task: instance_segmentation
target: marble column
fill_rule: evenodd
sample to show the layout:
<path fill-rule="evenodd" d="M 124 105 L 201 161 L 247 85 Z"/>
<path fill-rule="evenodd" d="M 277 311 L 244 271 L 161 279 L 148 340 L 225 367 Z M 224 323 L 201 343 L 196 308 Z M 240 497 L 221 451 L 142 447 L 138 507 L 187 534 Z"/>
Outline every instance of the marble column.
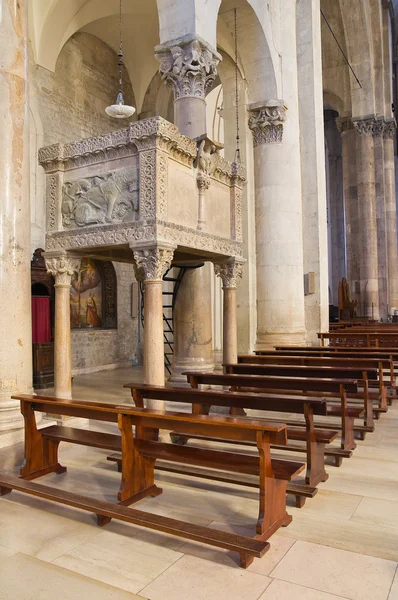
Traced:
<path fill-rule="evenodd" d="M 387 262 L 388 284 L 388 311 L 390 315 L 394 313 L 394 309 L 398 309 L 398 263 L 397 240 L 397 214 L 396 205 L 395 182 L 394 147 L 394 141 L 396 134 L 396 128 L 395 119 L 386 120 L 383 136 L 384 138 L 384 160 L 385 194 L 386 226 Z"/>
<path fill-rule="evenodd" d="M 375 170 L 374 140 L 373 135 L 376 123 L 375 118 L 352 119 L 357 132 L 356 144 L 357 188 L 358 195 L 359 239 L 360 308 L 359 313 L 366 317 L 379 318 L 377 234 Z"/>
<path fill-rule="evenodd" d="M 249 126 L 253 133 L 254 155 L 256 238 L 257 266 L 257 349 L 272 348 L 275 344 L 292 345 L 300 345 L 306 343 L 304 301 L 301 183 L 300 164 L 293 159 L 293 153 L 299 153 L 299 149 L 294 145 L 298 142 L 294 130 L 286 143 L 283 139 L 287 108 L 282 101 L 271 101 L 250 106 Z"/>
<path fill-rule="evenodd" d="M 19 402 L 11 399 L 12 394 L 32 393 L 32 340 L 30 274 L 30 216 L 29 193 L 29 150 L 28 95 L 27 0 L 12 2 L 0 1 L 0 137 L 1 141 L 0 164 L 0 296 L 2 303 L 0 318 L 1 341 L 0 348 L 0 447 L 13 441 L 12 432 L 24 426 L 20 412 Z"/>
<path fill-rule="evenodd" d="M 144 284 L 144 363 L 145 383 L 164 387 L 165 381 L 164 354 L 163 315 L 163 305 L 162 290 L 163 282 L 162 278 L 164 273 L 170 266 L 173 258 L 174 248 L 167 246 L 157 246 L 133 250 L 137 280 L 142 280 Z M 164 409 L 164 402 L 153 400 L 147 400 L 147 408 Z"/>
<path fill-rule="evenodd" d="M 217 74 L 217 66 L 222 57 L 216 51 L 201 40 L 183 38 L 170 44 L 165 43 L 155 48 L 155 55 L 160 63 L 160 71 L 163 81 L 172 88 L 174 95 L 174 122 L 182 134 L 193 139 L 205 136 L 207 132 L 206 117 L 206 92 L 212 86 Z M 174 326 L 175 332 L 173 372 L 170 381 L 180 384 L 186 383 L 186 378 L 181 376 L 181 372 L 188 368 L 192 370 L 208 370 L 214 368 L 212 345 L 211 276 L 210 264 L 204 267 L 187 271 L 180 286 L 174 310 Z M 205 230 L 206 226 L 204 194 L 209 184 L 207 178 L 199 173 L 198 182 L 199 206 L 199 217 L 198 230 Z"/>
<path fill-rule="evenodd" d="M 374 143 L 375 169 L 376 216 L 377 236 L 378 279 L 379 316 L 385 321 L 387 320 L 388 290 L 387 255 L 386 218 L 385 196 L 385 179 L 384 156 L 384 141 L 383 137 L 384 129 L 384 119 L 381 118 L 375 121 L 373 133 Z"/>
<path fill-rule="evenodd" d="M 223 295 L 223 364 L 236 364 L 238 353 L 237 326 L 236 303 L 236 290 L 238 282 L 242 277 L 243 271 L 243 264 L 233 260 L 220 264 L 214 264 L 215 274 L 220 277 L 222 281 Z"/>
<path fill-rule="evenodd" d="M 68 256 L 66 252 L 58 253 L 46 252 L 45 259 L 47 270 L 51 273 L 55 280 L 55 317 L 54 340 L 54 357 L 55 397 L 68 399 L 72 398 L 71 342 L 70 303 L 70 298 L 71 280 L 74 272 L 78 271 L 80 264 L 80 259 L 72 256 Z"/>
<path fill-rule="evenodd" d="M 358 194 L 357 177 L 356 154 L 356 131 L 350 118 L 336 119 L 337 126 L 341 133 L 342 147 L 342 160 L 343 178 L 346 232 L 346 251 L 347 277 L 350 288 L 351 299 L 358 303 L 358 312 L 360 308 L 360 276 L 359 267 L 360 247 L 359 243 L 360 233 L 360 226 L 358 208 Z"/>

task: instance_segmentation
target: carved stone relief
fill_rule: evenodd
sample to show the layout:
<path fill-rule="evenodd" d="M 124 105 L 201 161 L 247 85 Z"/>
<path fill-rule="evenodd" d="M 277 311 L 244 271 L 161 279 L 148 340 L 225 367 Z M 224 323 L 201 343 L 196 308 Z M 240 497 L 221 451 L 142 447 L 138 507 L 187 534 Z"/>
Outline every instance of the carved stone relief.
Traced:
<path fill-rule="evenodd" d="M 72 181 L 65 181 L 62 188 L 62 218 L 64 228 L 68 229 L 96 224 L 115 223 L 132 220 L 138 215 L 139 205 L 138 167 L 122 169 L 91 177 L 82 178 Z"/>
<path fill-rule="evenodd" d="M 396 124 L 395 119 L 391 119 L 393 120 L 387 120 L 385 123 L 383 134 L 384 139 L 395 139 L 396 135 L 396 128 L 397 128 Z"/>
<path fill-rule="evenodd" d="M 155 55 L 160 63 L 160 72 L 163 80 L 172 87 L 175 100 L 184 97 L 193 97 L 205 99 L 207 89 L 212 85 L 217 74 L 217 66 L 222 57 L 219 54 L 209 48 L 198 40 L 194 39 L 188 43 L 180 43 L 168 48 L 160 46 L 157 47 Z"/>
<path fill-rule="evenodd" d="M 155 246 L 157 247 L 142 249 L 133 249 L 134 258 L 136 265 L 136 277 L 138 280 L 142 279 L 142 274 L 145 280 L 161 280 L 165 271 L 170 267 L 174 253 L 174 248 Z"/>

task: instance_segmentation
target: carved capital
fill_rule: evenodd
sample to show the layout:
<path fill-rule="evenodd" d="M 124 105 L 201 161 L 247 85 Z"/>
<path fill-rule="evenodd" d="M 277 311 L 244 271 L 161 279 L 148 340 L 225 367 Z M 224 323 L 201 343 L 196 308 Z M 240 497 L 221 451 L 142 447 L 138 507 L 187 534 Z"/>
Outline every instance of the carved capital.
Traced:
<path fill-rule="evenodd" d="M 338 129 L 341 133 L 345 133 L 346 132 L 354 129 L 354 123 L 353 123 L 351 118 L 349 117 L 345 117 L 341 118 L 336 118 L 336 125 Z"/>
<path fill-rule="evenodd" d="M 165 271 L 170 268 L 174 252 L 174 248 L 170 247 L 164 247 L 156 246 L 156 247 L 141 249 L 134 249 L 133 252 L 135 264 L 135 273 L 137 281 L 156 280 L 161 280 Z"/>
<path fill-rule="evenodd" d="M 55 285 L 71 285 L 71 279 L 74 273 L 79 270 L 81 259 L 78 257 L 71 256 L 64 253 L 53 255 L 47 252 L 44 256 L 47 270 L 55 278 Z"/>
<path fill-rule="evenodd" d="M 254 147 L 264 144 L 273 143 L 281 143 L 283 138 L 283 125 L 286 120 L 286 114 L 287 108 L 285 104 L 282 100 L 271 100 L 265 103 L 258 103 L 251 106 L 249 110 L 251 114 L 248 123 L 253 135 L 253 141 Z"/>
<path fill-rule="evenodd" d="M 211 49 L 203 42 L 196 39 L 187 41 L 183 39 L 172 44 L 169 46 L 163 45 L 155 47 L 155 56 L 160 63 L 160 71 L 162 78 L 173 90 L 175 100 L 185 97 L 192 97 L 205 99 L 207 89 L 212 85 L 217 74 L 217 66 L 222 57 L 215 51 Z"/>
<path fill-rule="evenodd" d="M 360 135 L 373 136 L 376 129 L 376 124 L 379 122 L 373 117 L 369 117 L 361 119 L 353 119 L 353 123 L 356 130 Z"/>
<path fill-rule="evenodd" d="M 225 263 L 215 263 L 214 266 L 215 274 L 221 278 L 223 286 L 223 289 L 230 288 L 236 288 L 243 274 L 243 263 L 232 260 Z"/>
<path fill-rule="evenodd" d="M 397 128 L 395 119 L 390 119 L 385 121 L 383 135 L 384 139 L 395 139 L 396 135 L 396 128 Z"/>
<path fill-rule="evenodd" d="M 208 189 L 210 186 L 211 181 L 209 176 L 207 174 L 199 172 L 198 176 L 197 177 L 197 186 L 199 190 L 199 192 L 204 193 L 204 191 Z"/>

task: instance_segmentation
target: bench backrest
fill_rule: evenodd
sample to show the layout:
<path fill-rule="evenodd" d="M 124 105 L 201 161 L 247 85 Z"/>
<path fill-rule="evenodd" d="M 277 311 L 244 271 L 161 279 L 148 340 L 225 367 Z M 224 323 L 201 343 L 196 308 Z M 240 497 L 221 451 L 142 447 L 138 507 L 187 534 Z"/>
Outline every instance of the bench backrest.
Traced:
<path fill-rule="evenodd" d="M 260 419 L 242 418 L 214 415 L 198 415 L 172 411 L 165 411 L 122 405 L 117 408 L 121 415 L 130 417 L 134 425 L 148 428 L 161 429 L 169 429 L 181 433 L 194 433 L 198 435 L 215 435 L 229 439 L 255 441 L 257 433 L 268 435 L 270 443 L 286 445 L 287 441 L 287 429 L 285 424 L 276 422 L 270 422 Z"/>
<path fill-rule="evenodd" d="M 280 365 L 326 366 L 343 367 L 348 366 L 352 368 L 364 369 L 368 368 L 371 369 L 378 368 L 381 362 L 381 366 L 386 369 L 390 367 L 390 362 L 388 358 L 369 357 L 359 358 L 348 356 L 292 356 L 288 356 L 276 354 L 268 356 L 254 355 L 238 355 L 238 363 Z"/>
<path fill-rule="evenodd" d="M 143 400 L 148 399 L 213 406 L 241 408 L 257 410 L 304 413 L 304 405 L 310 405 L 313 409 L 314 414 L 327 415 L 326 399 L 322 398 L 292 398 L 288 396 L 275 398 L 268 397 L 257 393 L 231 392 L 185 388 L 167 388 L 131 383 L 124 386 L 131 389 L 134 400 L 138 406 L 143 406 Z M 232 385 L 223 383 L 217 383 L 217 377 L 223 377 L 214 374 L 215 379 L 211 382 L 215 385 Z M 209 378 L 214 375 L 209 373 Z"/>
<path fill-rule="evenodd" d="M 377 368 L 367 369 L 358 369 L 347 367 L 329 367 L 278 365 L 252 364 L 230 364 L 224 366 L 225 372 L 229 373 L 250 374 L 264 375 L 286 377 L 301 377 L 323 379 L 321 378 L 334 379 L 363 379 L 363 375 L 365 371 L 369 380 L 377 380 L 378 376 Z"/>

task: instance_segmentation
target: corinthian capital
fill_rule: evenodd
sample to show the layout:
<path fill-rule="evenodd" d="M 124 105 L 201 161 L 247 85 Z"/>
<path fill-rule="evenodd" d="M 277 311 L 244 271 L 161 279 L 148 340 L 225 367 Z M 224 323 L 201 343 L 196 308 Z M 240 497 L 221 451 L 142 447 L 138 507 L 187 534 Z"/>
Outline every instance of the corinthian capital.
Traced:
<path fill-rule="evenodd" d="M 283 125 L 286 120 L 286 114 L 287 108 L 285 104 L 282 100 L 271 100 L 264 103 L 258 103 L 254 104 L 249 108 L 251 115 L 248 122 L 249 126 L 253 134 L 253 141 L 254 147 L 262 144 L 273 143 L 281 143 L 283 138 Z"/>
<path fill-rule="evenodd" d="M 216 51 L 211 49 L 203 42 L 196 39 L 187 41 L 183 39 L 175 41 L 172 45 L 160 45 L 155 48 L 155 56 L 160 63 L 160 71 L 162 78 L 173 90 L 175 100 L 185 97 L 193 97 L 205 99 L 207 89 L 212 85 L 217 74 L 217 66 L 222 57 Z"/>
<path fill-rule="evenodd" d="M 356 130 L 360 135 L 373 136 L 377 130 L 377 125 L 381 121 L 377 121 L 374 117 L 368 117 L 360 119 L 357 118 L 353 119 L 353 123 Z"/>
<path fill-rule="evenodd" d="M 66 253 L 67 252 L 54 254 L 47 252 L 44 256 L 47 270 L 54 277 L 56 285 L 71 285 L 71 279 L 74 273 L 79 270 L 81 259 L 78 257 L 71 256 Z"/>
<path fill-rule="evenodd" d="M 174 248 L 168 247 L 155 246 L 155 247 L 140 249 L 133 249 L 134 260 L 136 265 L 135 271 L 137 280 L 145 281 L 150 280 L 161 280 L 165 271 L 170 268 L 174 252 Z"/>
<path fill-rule="evenodd" d="M 389 119 L 385 121 L 383 135 L 384 139 L 395 139 L 396 135 L 396 128 L 397 128 L 395 119 L 393 118 L 394 119 Z"/>
<path fill-rule="evenodd" d="M 215 263 L 214 266 L 215 274 L 221 278 L 223 286 L 223 289 L 230 288 L 236 288 L 243 274 L 243 262 L 238 262 L 234 259 L 227 262 L 223 263 Z"/>

